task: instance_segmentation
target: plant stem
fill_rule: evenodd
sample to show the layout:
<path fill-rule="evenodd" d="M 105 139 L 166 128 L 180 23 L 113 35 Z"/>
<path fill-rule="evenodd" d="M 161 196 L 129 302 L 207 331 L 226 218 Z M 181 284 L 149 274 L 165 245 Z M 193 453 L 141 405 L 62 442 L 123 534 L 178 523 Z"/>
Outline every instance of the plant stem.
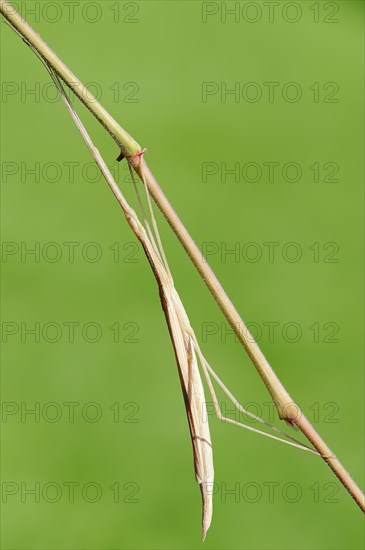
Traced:
<path fill-rule="evenodd" d="M 111 135 L 142 181 L 142 173 L 151 195 L 180 241 L 226 318 L 239 340 L 242 344 L 265 384 L 276 406 L 280 418 L 298 427 L 321 455 L 361 509 L 365 512 L 365 498 L 362 492 L 307 419 L 302 413 L 280 381 L 252 336 L 247 327 L 204 257 L 164 194 L 148 167 L 141 153 L 141 147 L 118 123 L 42 39 L 6 0 L 0 0 L 0 12 L 10 23 L 39 54 L 91 112 Z"/>

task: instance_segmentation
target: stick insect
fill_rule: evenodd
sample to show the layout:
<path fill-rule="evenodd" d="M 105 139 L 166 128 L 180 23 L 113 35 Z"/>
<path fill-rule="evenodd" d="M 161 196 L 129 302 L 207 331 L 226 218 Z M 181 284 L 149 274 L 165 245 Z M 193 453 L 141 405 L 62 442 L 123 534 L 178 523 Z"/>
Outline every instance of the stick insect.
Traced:
<path fill-rule="evenodd" d="M 214 475 L 213 452 L 207 413 L 207 405 L 199 365 L 207 385 L 217 417 L 221 420 L 233 424 L 312 453 L 318 455 L 315 450 L 297 440 L 261 418 L 256 416 L 245 409 L 228 389 L 209 364 L 203 354 L 180 297 L 175 287 L 174 282 L 164 250 L 153 211 L 150 194 L 143 178 L 143 186 L 145 192 L 151 226 L 134 178 L 132 167 L 138 165 L 143 175 L 144 157 L 144 150 L 127 159 L 128 165 L 143 217 L 142 224 L 135 211 L 129 204 L 121 191 L 102 157 L 70 102 L 58 77 L 51 67 L 42 59 L 61 94 L 62 98 L 86 144 L 123 211 L 132 230 L 140 242 L 152 269 L 158 285 L 161 302 L 168 326 L 176 358 L 192 442 L 195 472 L 196 479 L 200 487 L 202 498 L 202 528 L 204 541 L 212 519 L 213 509 L 213 491 Z M 227 417 L 222 414 L 214 387 L 213 379 L 239 411 L 265 425 L 278 433 L 281 437 L 262 431 Z M 117 160 L 121 160 L 125 157 L 121 154 Z"/>
<path fill-rule="evenodd" d="M 122 209 L 129 225 L 141 244 L 151 267 L 158 285 L 161 303 L 164 312 L 175 354 L 186 410 L 193 448 L 195 474 L 202 496 L 202 528 L 204 541 L 212 520 L 214 472 L 212 443 L 210 433 L 204 388 L 200 373 L 199 364 L 207 385 L 217 418 L 224 421 L 309 452 L 319 455 L 315 450 L 245 409 L 228 389 L 209 364 L 201 350 L 197 339 L 175 285 L 164 250 L 154 214 L 150 195 L 145 179 L 142 177 L 151 226 L 135 181 L 132 167 L 138 167 L 144 176 L 144 150 L 139 151 L 136 155 L 126 158 L 142 215 L 144 224 L 140 220 L 135 211 L 129 204 L 114 179 L 103 158 L 93 142 L 66 94 L 62 82 L 52 68 L 22 35 L 22 38 L 47 68 L 75 124 L 104 177 Z M 213 383 L 213 379 L 238 410 L 278 433 L 281 437 L 266 432 L 224 416 L 221 411 Z M 122 160 L 126 157 L 122 152 L 117 160 Z M 10 25 L 18 33 L 17 29 Z"/>

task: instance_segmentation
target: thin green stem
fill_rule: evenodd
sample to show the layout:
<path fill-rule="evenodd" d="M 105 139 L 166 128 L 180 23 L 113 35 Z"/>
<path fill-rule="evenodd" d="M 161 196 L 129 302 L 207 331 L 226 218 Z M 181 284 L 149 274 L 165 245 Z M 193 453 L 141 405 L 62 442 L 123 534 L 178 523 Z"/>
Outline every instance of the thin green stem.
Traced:
<path fill-rule="evenodd" d="M 350 476 L 294 402 L 270 365 L 217 278 L 150 171 L 144 159 L 140 146 L 118 123 L 42 39 L 6 0 L 0 0 L 0 11 L 9 22 L 37 52 L 109 132 L 142 181 L 147 185 L 151 195 L 180 241 L 226 318 L 239 340 L 242 344 L 265 384 L 276 405 L 280 417 L 299 428 L 325 460 L 362 510 L 365 511 L 365 498 L 362 492 Z"/>

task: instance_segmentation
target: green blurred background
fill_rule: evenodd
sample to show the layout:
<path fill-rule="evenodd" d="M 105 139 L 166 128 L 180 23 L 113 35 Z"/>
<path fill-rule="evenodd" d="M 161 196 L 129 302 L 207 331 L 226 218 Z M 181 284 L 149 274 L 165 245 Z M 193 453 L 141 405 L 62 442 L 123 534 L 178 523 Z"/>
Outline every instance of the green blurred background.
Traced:
<path fill-rule="evenodd" d="M 194 2 L 190 1 L 84 2 L 18 2 L 27 19 L 73 71 L 97 93 L 104 106 L 148 150 L 147 161 L 196 242 L 210 251 L 208 260 L 246 321 L 262 331 L 259 343 L 285 385 L 361 486 L 363 479 L 363 2 Z M 86 149 L 61 101 L 56 101 L 47 71 L 13 31 L 1 23 L 2 289 L 2 547 L 9 549 L 201 549 L 200 496 L 193 474 L 192 451 L 175 361 L 153 275 L 113 196 L 96 172 Z M 204 546 L 208 549 L 355 549 L 363 547 L 363 522 L 361 513 L 321 460 L 210 418 L 217 481 L 213 522 Z M 267 418 L 273 417 L 268 394 L 241 347 L 227 331 L 224 319 L 159 212 L 157 217 L 176 284 L 207 357 L 239 400 Z M 82 106 L 77 108 L 129 199 L 136 204 L 124 162 L 116 165 L 118 150 L 111 139 Z M 267 162 L 278 163 L 270 182 Z M 238 90 L 239 96 L 224 95 L 224 87 Z M 239 175 L 223 174 L 238 164 Z M 274 338 L 269 335 L 269 323 L 275 323 Z M 39 337 L 26 332 L 38 326 Z M 203 98 L 205 82 L 212 94 Z M 268 243 L 275 243 L 271 262 Z M 239 256 L 225 253 L 234 247 Z M 33 487 L 40 495 L 26 492 Z"/>

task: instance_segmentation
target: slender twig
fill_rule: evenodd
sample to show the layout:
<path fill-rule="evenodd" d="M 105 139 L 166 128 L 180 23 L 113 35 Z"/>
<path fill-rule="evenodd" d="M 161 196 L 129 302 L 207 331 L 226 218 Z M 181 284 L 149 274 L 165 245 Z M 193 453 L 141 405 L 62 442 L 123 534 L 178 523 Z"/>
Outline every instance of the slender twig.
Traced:
<path fill-rule="evenodd" d="M 126 157 L 139 176 L 146 184 L 151 195 L 180 241 L 212 294 L 264 382 L 274 401 L 280 418 L 298 427 L 321 455 L 361 509 L 365 512 L 365 498 L 363 493 L 308 420 L 300 410 L 280 381 L 257 344 L 217 278 L 166 197 L 149 169 L 141 153 L 141 147 L 115 120 L 81 82 L 59 58 L 34 30 L 29 26 L 6 0 L 0 0 L 0 12 L 9 22 L 26 40 L 75 94 L 108 131 L 121 149 L 122 155 Z"/>

